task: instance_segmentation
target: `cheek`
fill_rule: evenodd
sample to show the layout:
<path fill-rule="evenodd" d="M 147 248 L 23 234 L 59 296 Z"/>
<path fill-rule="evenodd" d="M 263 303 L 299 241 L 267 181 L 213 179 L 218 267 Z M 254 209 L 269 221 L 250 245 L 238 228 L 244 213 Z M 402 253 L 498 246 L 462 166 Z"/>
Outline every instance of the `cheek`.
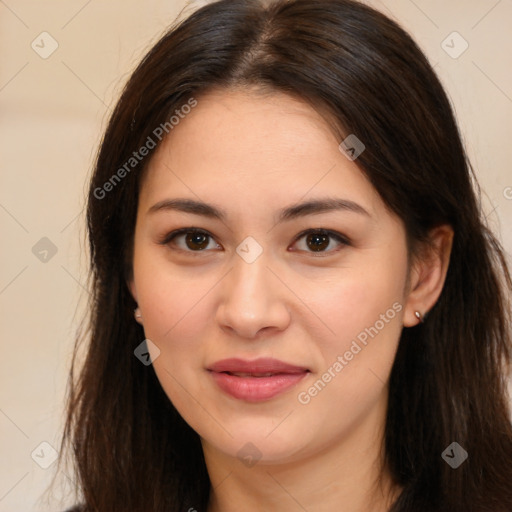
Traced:
<path fill-rule="evenodd" d="M 212 329 L 212 316 L 207 314 L 208 291 L 212 285 L 202 280 L 182 279 L 174 272 L 172 276 L 155 268 L 148 272 L 140 271 L 138 285 L 139 305 L 143 312 L 145 337 L 157 345 L 160 352 L 157 358 L 153 360 L 153 368 L 163 389 L 171 401 L 184 417 L 193 416 L 197 407 L 191 397 L 201 396 L 201 390 L 197 389 L 197 373 L 203 371 L 204 362 L 202 358 L 204 354 L 203 339 L 205 330 Z"/>
<path fill-rule="evenodd" d="M 161 350 L 178 350 L 182 347 L 190 349 L 199 341 L 197 334 L 200 329 L 204 329 L 206 324 L 211 321 L 211 316 L 207 315 L 204 309 L 208 291 L 212 285 L 202 280 L 179 279 L 176 275 L 170 276 L 160 273 L 156 270 L 145 275 L 141 274 L 141 283 L 139 295 L 139 305 L 144 313 L 144 328 L 146 336 L 162 345 Z"/>
<path fill-rule="evenodd" d="M 406 258 L 400 254 L 396 255 L 387 254 L 377 258 L 369 257 L 360 259 L 356 265 L 340 269 L 339 274 L 334 281 L 324 284 L 323 289 L 311 287 L 308 303 L 314 311 L 318 311 L 321 317 L 334 333 L 332 338 L 336 341 L 333 348 L 343 349 L 345 344 L 356 338 L 361 334 L 360 338 L 364 338 L 364 333 L 375 325 L 379 331 L 388 331 L 391 324 L 397 324 L 400 330 L 404 297 L 403 292 L 406 276 Z"/>
<path fill-rule="evenodd" d="M 327 297 L 317 298 L 317 306 L 335 334 L 327 340 L 317 341 L 317 347 L 322 356 L 318 371 L 305 386 L 298 388 L 296 398 L 301 416 L 312 430 L 322 431 L 324 439 L 329 440 L 343 432 L 348 432 L 370 414 L 381 414 L 387 402 L 386 395 L 387 388 L 386 384 L 394 361 L 402 327 L 402 284 L 398 278 L 394 283 L 390 273 L 383 268 L 379 279 L 376 272 L 371 273 L 371 279 L 358 274 L 347 278 Z"/>
<path fill-rule="evenodd" d="M 189 319 L 197 313 L 197 306 L 214 283 L 212 273 L 203 273 L 203 277 L 198 276 L 199 272 L 193 268 L 186 271 L 171 263 L 166 255 L 164 248 L 154 246 L 141 234 L 136 240 L 135 251 L 133 263 L 134 277 L 137 293 L 137 302 L 143 313 L 145 335 L 149 338 L 164 343 L 173 338 L 178 331 L 183 331 L 184 326 L 192 327 L 198 323 L 191 325 Z M 186 333 L 180 332 L 181 337 Z"/>
<path fill-rule="evenodd" d="M 333 332 L 332 336 L 323 339 L 317 346 L 321 354 L 321 364 L 312 387 L 300 389 L 305 392 L 300 403 L 311 402 L 310 411 L 316 410 L 319 415 L 325 404 L 332 403 L 355 415 L 362 414 L 381 396 L 393 364 L 402 328 L 403 304 L 404 300 L 403 293 L 407 270 L 407 255 L 404 249 L 380 248 L 373 253 L 369 253 L 357 259 L 357 264 L 347 266 L 341 270 L 336 280 L 324 288 L 327 292 L 323 294 L 317 290 L 311 297 L 311 309 L 321 312 L 321 317 Z"/>

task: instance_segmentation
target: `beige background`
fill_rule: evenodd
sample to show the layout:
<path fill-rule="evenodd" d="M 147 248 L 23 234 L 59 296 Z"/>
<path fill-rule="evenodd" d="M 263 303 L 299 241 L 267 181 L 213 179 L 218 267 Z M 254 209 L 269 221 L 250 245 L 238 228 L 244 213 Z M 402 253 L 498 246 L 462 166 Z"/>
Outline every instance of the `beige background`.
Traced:
<path fill-rule="evenodd" d="M 0 149 L 1 153 L 0 222 L 2 233 L 2 256 L 0 268 L 1 353 L 0 364 L 0 451 L 0 511 L 59 511 L 72 503 L 58 492 L 49 503 L 39 498 L 52 477 L 56 463 L 43 470 L 39 464 L 51 463 L 51 449 L 43 441 L 57 448 L 62 422 L 63 399 L 72 344 L 86 293 L 85 288 L 84 199 L 85 183 L 108 113 L 131 69 L 186 4 L 184 0 L 120 1 L 81 0 L 55 1 L 0 0 L 0 45 L 2 52 L 0 71 Z M 464 139 L 484 192 L 484 209 L 493 228 L 501 238 L 509 255 L 512 251 L 512 144 L 510 140 L 512 124 L 512 2 L 508 0 L 369 0 L 408 29 L 427 54 L 446 87 L 456 109 Z M 442 42 L 456 30 L 470 46 L 457 58 L 453 58 L 442 48 Z M 45 60 L 31 48 L 32 40 L 40 53 L 51 49 L 49 36 L 38 36 L 46 30 L 58 43 L 58 49 Z M 462 50 L 463 40 L 451 36 L 443 46 L 452 53 Z M 38 242 L 46 236 L 58 252 L 44 254 L 46 241 Z"/>

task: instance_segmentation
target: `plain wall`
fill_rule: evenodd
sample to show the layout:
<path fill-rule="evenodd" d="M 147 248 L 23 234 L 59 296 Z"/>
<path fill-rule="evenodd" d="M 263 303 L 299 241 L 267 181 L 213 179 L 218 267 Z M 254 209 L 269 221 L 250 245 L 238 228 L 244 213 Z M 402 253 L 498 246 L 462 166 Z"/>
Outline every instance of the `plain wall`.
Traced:
<path fill-rule="evenodd" d="M 137 2 L 133 0 L 14 1 L 0 1 L 0 45 L 2 52 L 0 71 L 0 180 L 0 223 L 2 231 L 2 255 L 0 273 L 1 348 L 0 369 L 0 428 L 1 434 L 0 511 L 62 510 L 72 502 L 58 493 L 50 504 L 38 500 L 53 476 L 54 464 L 45 469 L 40 466 L 51 463 L 51 448 L 46 443 L 58 449 L 63 419 L 63 402 L 72 346 L 87 294 L 83 212 L 86 183 L 106 119 L 130 71 L 186 4 L 181 0 Z M 455 108 L 466 145 L 483 190 L 483 206 L 490 223 L 510 255 L 512 247 L 512 145 L 509 140 L 512 133 L 512 2 L 495 0 L 391 0 L 367 2 L 399 21 L 416 39 L 441 77 Z M 455 59 L 446 52 L 459 53 L 464 40 L 450 34 L 456 30 L 469 45 L 466 51 Z M 48 32 L 59 46 L 52 55 L 42 58 L 51 48 L 52 40 L 41 32 Z"/>

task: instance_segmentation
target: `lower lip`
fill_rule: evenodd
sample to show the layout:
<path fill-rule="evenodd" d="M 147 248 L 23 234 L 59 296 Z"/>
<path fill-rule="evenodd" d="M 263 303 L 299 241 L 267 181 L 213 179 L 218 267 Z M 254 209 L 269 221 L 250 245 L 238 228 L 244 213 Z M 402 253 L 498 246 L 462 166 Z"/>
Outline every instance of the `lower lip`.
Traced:
<path fill-rule="evenodd" d="M 237 399 L 253 402 L 268 400 L 280 394 L 294 386 L 306 376 L 309 372 L 305 372 L 290 374 L 278 374 L 266 377 L 240 377 L 224 373 L 210 371 L 214 380 L 221 389 L 228 394 Z"/>

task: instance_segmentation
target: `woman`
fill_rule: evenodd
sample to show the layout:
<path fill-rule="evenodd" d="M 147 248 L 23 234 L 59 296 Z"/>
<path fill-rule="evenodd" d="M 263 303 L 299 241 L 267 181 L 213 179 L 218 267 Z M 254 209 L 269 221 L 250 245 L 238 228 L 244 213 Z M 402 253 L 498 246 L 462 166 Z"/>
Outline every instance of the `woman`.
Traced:
<path fill-rule="evenodd" d="M 84 511 L 294 511 L 512 511 L 512 433 L 506 389 L 511 347 L 509 294 L 512 284 L 500 245 L 484 224 L 470 169 L 447 96 L 420 49 L 396 23 L 366 6 L 350 0 L 220 1 L 202 8 L 165 35 L 146 56 L 130 78 L 105 133 L 90 186 L 88 217 L 93 289 L 89 340 L 85 360 L 71 387 L 63 448 L 72 448 Z"/>

